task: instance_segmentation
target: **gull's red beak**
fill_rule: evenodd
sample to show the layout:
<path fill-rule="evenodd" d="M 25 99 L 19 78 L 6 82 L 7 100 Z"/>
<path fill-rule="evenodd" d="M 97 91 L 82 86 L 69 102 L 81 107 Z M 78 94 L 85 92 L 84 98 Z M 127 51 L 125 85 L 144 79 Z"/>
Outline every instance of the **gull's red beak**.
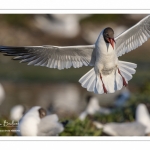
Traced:
<path fill-rule="evenodd" d="M 115 40 L 112 38 L 108 38 L 108 42 L 110 43 L 114 50 L 114 46 Z"/>

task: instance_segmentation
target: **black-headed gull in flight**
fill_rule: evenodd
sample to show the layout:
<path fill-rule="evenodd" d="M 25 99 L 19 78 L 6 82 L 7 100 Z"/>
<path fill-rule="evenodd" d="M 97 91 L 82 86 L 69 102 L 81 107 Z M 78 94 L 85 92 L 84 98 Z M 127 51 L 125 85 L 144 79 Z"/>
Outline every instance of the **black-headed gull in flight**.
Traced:
<path fill-rule="evenodd" d="M 74 46 L 53 46 L 49 45 L 41 46 L 10 47 L 6 46 L 1 46 L 0 49 L 1 52 L 6 53 L 5 55 L 10 56 L 15 56 L 15 60 L 21 60 L 21 62 L 27 62 L 28 65 L 45 66 L 51 68 L 56 68 L 60 70 L 65 68 L 67 69 L 71 67 L 78 68 L 83 66 L 92 66 L 94 67 L 79 80 L 79 81 L 83 87 L 90 91 L 98 94 L 109 93 L 113 93 L 118 90 L 120 90 L 123 86 L 127 86 L 128 81 L 132 79 L 132 76 L 135 72 L 136 64 L 128 62 L 118 60 L 118 57 L 135 49 L 140 46 L 149 39 L 150 35 L 150 16 L 147 16 L 135 25 L 118 36 L 114 38 L 114 32 L 112 28 L 108 27 L 102 30 L 99 35 L 97 40 L 94 45 Z"/>
<path fill-rule="evenodd" d="M 62 132 L 64 129 L 63 123 L 61 123 L 60 123 L 57 115 L 56 114 L 48 115 L 47 114 L 46 110 L 42 108 L 39 106 L 35 106 L 31 108 L 21 119 L 18 126 L 18 130 L 20 130 L 19 134 L 17 135 L 26 136 L 55 136 Z M 64 123 L 65 125 L 66 123 L 66 122 Z"/>

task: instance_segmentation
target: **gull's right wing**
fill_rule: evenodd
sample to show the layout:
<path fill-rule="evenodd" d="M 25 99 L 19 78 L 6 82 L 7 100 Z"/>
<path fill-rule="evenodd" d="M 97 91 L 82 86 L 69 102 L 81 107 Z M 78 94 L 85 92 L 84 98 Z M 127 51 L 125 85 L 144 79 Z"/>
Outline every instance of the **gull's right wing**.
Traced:
<path fill-rule="evenodd" d="M 71 67 L 72 65 L 74 68 L 78 68 L 84 66 L 82 65 L 86 66 L 90 65 L 91 60 L 96 59 L 94 58 L 92 59 L 93 54 L 92 54 L 95 47 L 95 45 L 75 46 L 66 46 L 62 47 L 58 46 L 44 45 L 46 46 L 30 46 L 18 47 L 4 46 L 0 46 L 0 52 L 5 53 L 6 56 L 15 56 L 14 60 L 21 60 L 21 62 L 27 62 L 29 66 L 30 65 L 41 66 L 45 66 L 51 68 L 57 68 L 60 70 L 65 68 L 67 69 Z"/>

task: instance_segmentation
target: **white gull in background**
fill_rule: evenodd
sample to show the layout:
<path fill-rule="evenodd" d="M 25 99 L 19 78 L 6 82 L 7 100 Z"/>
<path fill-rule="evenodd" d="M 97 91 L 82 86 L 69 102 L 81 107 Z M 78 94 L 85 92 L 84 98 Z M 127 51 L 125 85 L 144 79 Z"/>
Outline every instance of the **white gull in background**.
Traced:
<path fill-rule="evenodd" d="M 1 105 L 5 98 L 5 92 L 3 87 L 1 83 L 0 84 L 0 105 Z"/>
<path fill-rule="evenodd" d="M 82 120 L 84 120 L 85 119 L 87 115 L 93 115 L 97 113 L 97 114 L 99 113 L 100 114 L 104 114 L 106 115 L 112 113 L 114 111 L 115 111 L 116 108 L 120 108 L 124 106 L 125 106 L 126 103 L 130 96 L 130 93 L 128 89 L 126 88 L 122 89 L 119 93 L 114 93 L 115 97 L 115 99 L 113 105 L 114 108 L 107 108 L 100 106 L 99 102 L 99 98 L 95 96 L 87 96 L 86 101 L 87 99 L 87 106 L 85 110 L 79 115 L 79 119 Z M 112 98 L 112 94 L 111 97 L 109 98 Z"/>
<path fill-rule="evenodd" d="M 114 37 L 114 30 L 110 27 L 104 28 L 100 33 L 97 40 L 94 45 L 70 46 L 51 46 L 53 45 L 35 46 L 14 47 L 8 46 L 0 46 L 0 51 L 4 53 L 7 56 L 15 56 L 14 60 L 21 60 L 21 62 L 26 62 L 30 65 L 41 66 L 45 66 L 49 68 L 67 69 L 71 67 L 78 68 L 83 66 L 93 66 L 93 68 L 83 76 L 81 77 L 79 81 L 82 87 L 87 89 L 87 91 L 93 92 L 97 94 L 109 93 L 113 93 L 123 88 L 123 86 L 127 86 L 128 81 L 132 79 L 132 74 L 135 74 L 137 65 L 133 63 L 123 61 L 119 61 L 117 58 L 139 47 L 149 39 L 150 35 L 150 16 L 147 16 L 135 25 L 116 37 Z"/>
<path fill-rule="evenodd" d="M 87 99 L 87 103 L 88 103 L 86 108 L 85 111 L 84 111 L 79 115 L 79 119 L 82 120 L 84 120 L 85 119 L 87 115 L 93 115 L 97 113 L 106 114 L 112 113 L 111 112 L 111 110 L 106 108 L 101 107 L 99 104 L 99 102 L 97 98 L 93 96 L 88 96 Z"/>
<path fill-rule="evenodd" d="M 63 124 L 59 122 L 58 116 L 55 114 L 49 115 L 45 115 L 47 114 L 46 110 L 42 108 L 39 106 L 34 106 L 36 107 L 32 107 L 21 119 L 18 126 L 18 130 L 20 130 L 19 134 L 17 135 L 26 136 L 55 136 L 62 132 L 64 129 Z"/>
<path fill-rule="evenodd" d="M 79 109 L 80 101 L 80 94 L 79 89 L 76 85 L 72 84 L 69 84 L 69 87 L 68 84 L 61 84 L 61 86 L 57 87 L 56 91 L 57 91 L 53 98 L 52 104 L 53 108 L 53 110 L 55 110 L 59 116 L 67 115 L 71 115 L 78 112 L 80 108 Z"/>
<path fill-rule="evenodd" d="M 114 122 L 103 124 L 96 121 L 92 123 L 99 129 L 103 129 L 103 132 L 108 135 L 117 136 L 144 136 L 149 134 L 150 132 L 150 116 L 146 107 L 144 104 L 139 104 L 136 109 L 136 118 L 134 122 L 128 122 L 118 123 Z"/>
<path fill-rule="evenodd" d="M 19 121 L 22 117 L 25 112 L 25 107 L 21 105 L 15 105 L 15 106 L 11 108 L 10 113 L 10 119 L 15 121 Z"/>
<path fill-rule="evenodd" d="M 136 122 L 131 122 L 119 123 L 111 122 L 113 123 L 108 123 L 104 125 L 103 130 L 103 132 L 109 135 L 116 136 L 143 136 L 145 135 L 145 131 L 146 127 L 140 123 Z"/>
<path fill-rule="evenodd" d="M 136 110 L 136 121 L 142 124 L 146 127 L 146 134 L 150 134 L 150 116 L 147 108 L 145 104 L 139 104 Z"/>
<path fill-rule="evenodd" d="M 47 33 L 49 33 L 51 35 L 66 38 L 73 38 L 77 36 L 79 34 L 80 30 L 80 26 L 79 21 L 84 18 L 90 16 L 86 14 L 79 15 L 75 14 L 49 14 L 47 15 L 35 15 L 35 26 Z"/>

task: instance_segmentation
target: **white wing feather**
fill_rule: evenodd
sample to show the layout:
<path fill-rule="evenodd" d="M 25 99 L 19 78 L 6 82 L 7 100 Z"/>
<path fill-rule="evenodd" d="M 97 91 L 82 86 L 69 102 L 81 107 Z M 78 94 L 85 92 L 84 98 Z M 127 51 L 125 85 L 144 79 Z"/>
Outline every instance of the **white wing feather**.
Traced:
<path fill-rule="evenodd" d="M 78 68 L 83 66 L 88 66 L 93 59 L 92 58 L 93 49 L 95 48 L 95 45 L 79 46 L 71 46 L 61 47 L 55 46 L 48 45 L 44 46 L 34 46 L 18 47 L 14 47 L 0 46 L 0 51 L 7 54 L 4 55 L 11 56 L 15 56 L 15 58 L 13 59 L 20 60 L 22 61 L 20 62 L 27 62 L 29 66 L 30 65 L 41 66 L 45 66 L 51 68 L 57 68 L 60 70 L 65 68 L 67 69 L 71 67 L 72 65 L 74 68 Z"/>
<path fill-rule="evenodd" d="M 115 38 L 116 44 L 116 52 L 118 57 L 135 49 L 140 46 L 150 38 L 150 15 L 146 17 L 139 22 L 135 25 L 121 34 L 117 37 Z"/>

